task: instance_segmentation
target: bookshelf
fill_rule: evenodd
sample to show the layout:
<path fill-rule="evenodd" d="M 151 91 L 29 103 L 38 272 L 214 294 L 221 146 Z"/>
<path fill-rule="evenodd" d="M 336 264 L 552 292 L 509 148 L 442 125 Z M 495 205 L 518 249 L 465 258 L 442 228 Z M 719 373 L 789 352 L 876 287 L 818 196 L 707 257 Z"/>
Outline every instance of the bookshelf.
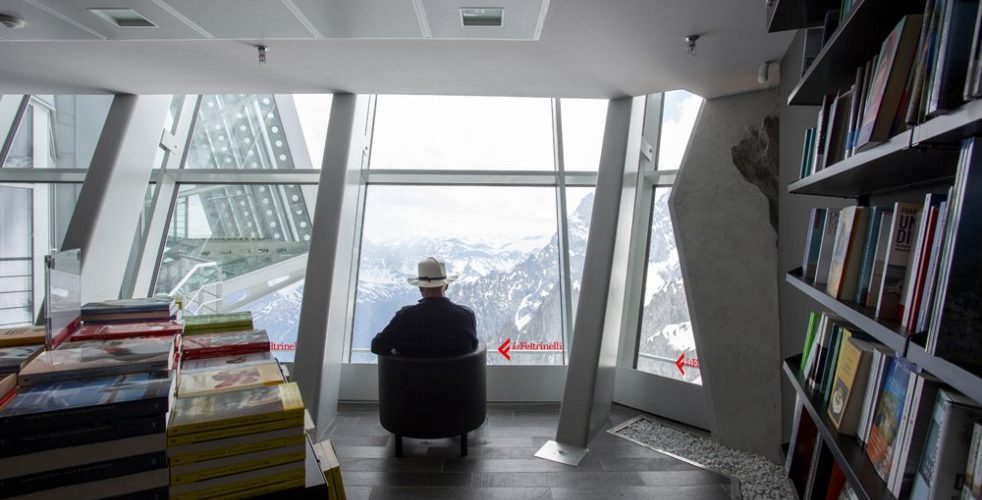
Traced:
<path fill-rule="evenodd" d="M 825 12 L 830 9 L 836 8 L 839 2 L 835 0 L 826 0 L 817 2 L 802 0 L 774 0 L 769 10 L 768 25 L 768 32 L 775 32 L 784 31 L 801 27 L 821 25 L 824 20 Z"/>
<path fill-rule="evenodd" d="M 982 134 L 982 100 L 974 100 L 894 135 L 887 141 L 855 154 L 788 185 L 788 193 L 853 199 L 862 206 L 872 200 L 883 203 L 908 200 L 927 189 L 947 188 L 953 184 L 962 139 Z M 924 13 L 925 0 L 857 0 L 789 94 L 788 105 L 821 105 L 824 95 L 848 89 L 855 81 L 857 68 L 879 52 L 881 44 L 904 15 Z M 837 300 L 826 292 L 825 284 L 806 282 L 800 268 L 788 271 L 785 281 L 810 301 L 816 309 L 822 309 L 842 322 L 869 335 L 921 370 L 930 374 L 982 406 L 982 371 L 968 368 L 930 354 L 924 347 L 926 333 L 915 334 L 894 321 L 878 321 L 872 308 Z M 803 406 L 799 419 L 809 418 L 817 430 L 820 453 L 815 453 L 804 497 L 824 498 L 824 493 L 812 491 L 811 485 L 823 478 L 824 461 L 830 455 L 860 498 L 895 498 L 877 473 L 856 437 L 839 435 L 826 415 L 826 406 L 821 395 L 811 390 L 799 372 L 801 355 L 786 359 L 781 367 Z M 768 28 L 773 32 L 793 17 L 790 13 L 781 13 L 778 8 L 796 9 L 797 24 L 787 29 L 801 29 L 823 24 L 814 10 L 839 8 L 821 0 L 799 0 L 787 5 L 775 5 Z M 796 168 L 795 163 L 781 168 Z M 804 422 L 795 422 L 796 430 Z"/>
<path fill-rule="evenodd" d="M 825 403 L 820 401 L 813 391 L 808 390 L 805 381 L 799 376 L 797 367 L 800 365 L 801 355 L 786 359 L 783 365 L 783 371 L 803 403 L 803 407 L 817 427 L 825 448 L 832 455 L 847 479 L 853 486 L 860 499 L 874 500 L 895 498 L 888 489 L 884 481 L 880 479 L 864 451 L 852 437 L 838 434 L 827 416 Z"/>

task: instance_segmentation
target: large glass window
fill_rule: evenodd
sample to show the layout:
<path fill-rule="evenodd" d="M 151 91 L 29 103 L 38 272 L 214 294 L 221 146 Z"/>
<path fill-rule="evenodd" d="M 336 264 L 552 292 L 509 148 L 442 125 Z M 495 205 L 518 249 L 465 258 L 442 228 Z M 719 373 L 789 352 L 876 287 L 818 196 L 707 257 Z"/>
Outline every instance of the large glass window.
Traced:
<path fill-rule="evenodd" d="M 571 294 L 573 315 L 575 316 L 581 284 L 587 243 L 591 220 L 595 187 L 571 187 L 566 189 L 567 195 L 567 228 L 569 252 Z"/>
<path fill-rule="evenodd" d="M 561 108 L 564 160 L 564 166 L 566 170 L 575 171 L 598 171 L 606 119 L 606 114 L 609 101 L 597 99 L 561 99 Z"/>
<path fill-rule="evenodd" d="M 460 279 L 449 287 L 448 296 L 456 303 L 468 306 L 476 312 L 478 335 L 489 347 L 488 364 L 506 363 L 506 359 L 493 350 L 506 339 L 511 339 L 511 364 L 563 364 L 563 329 L 561 324 L 555 188 L 545 187 L 432 186 L 369 186 L 366 200 L 351 356 L 352 362 L 374 362 L 376 357 L 369 352 L 371 338 L 384 328 L 397 310 L 418 300 L 420 291 L 406 283 L 406 278 L 415 275 L 417 261 L 432 255 L 446 260 L 452 272 L 459 273 Z"/>
<path fill-rule="evenodd" d="M 694 126 L 703 102 L 703 98 L 683 90 L 677 90 L 665 93 L 664 98 L 662 122 L 658 164 L 658 170 L 676 170 L 680 168 Z"/>
<path fill-rule="evenodd" d="M 88 168 L 112 102 L 112 96 L 33 95 L 15 133 L 10 149 L 4 161 L 3 168 Z"/>
<path fill-rule="evenodd" d="M 274 345 L 274 352 L 280 360 L 292 361 L 295 348 L 302 289 L 311 234 L 311 214 L 308 208 L 308 197 L 312 198 L 316 190 L 294 185 L 180 185 L 156 281 L 155 292 L 181 298 L 187 315 L 245 310 L 252 311 L 256 328 L 266 328 Z"/>
<path fill-rule="evenodd" d="M 322 159 L 332 95 L 326 94 L 294 96 L 263 94 L 202 95 L 185 168 L 240 169 L 286 169 L 319 167 Z"/>
<path fill-rule="evenodd" d="M 78 184 L 22 184 L 14 185 L 0 185 L 0 328 L 5 327 L 32 324 L 40 311 L 44 291 L 44 267 L 43 256 L 60 247 L 77 200 Z"/>
<path fill-rule="evenodd" d="M 641 315 L 641 325 L 637 369 L 654 374 L 701 385 L 702 381 L 691 323 L 689 316 L 680 264 L 668 203 L 671 188 L 656 188 L 654 194 Z"/>
<path fill-rule="evenodd" d="M 377 98 L 371 164 L 372 168 L 397 169 L 554 170 L 554 157 L 552 139 L 552 112 L 550 99 L 530 98 L 437 96 L 406 96 L 384 95 Z"/>

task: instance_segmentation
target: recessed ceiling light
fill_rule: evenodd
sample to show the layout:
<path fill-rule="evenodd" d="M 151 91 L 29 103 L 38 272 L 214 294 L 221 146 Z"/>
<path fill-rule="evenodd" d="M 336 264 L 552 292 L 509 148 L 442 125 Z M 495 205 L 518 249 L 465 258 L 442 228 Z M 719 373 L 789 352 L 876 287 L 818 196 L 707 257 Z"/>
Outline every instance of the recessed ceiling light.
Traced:
<path fill-rule="evenodd" d="M 156 27 L 155 24 L 134 10 L 126 8 L 91 8 L 90 11 L 108 21 L 120 27 L 128 28 L 131 27 Z"/>
<path fill-rule="evenodd" d="M 462 25 L 466 27 L 476 26 L 493 27 L 502 27 L 504 8 L 490 7 L 482 7 L 480 8 L 472 7 L 460 9 Z"/>

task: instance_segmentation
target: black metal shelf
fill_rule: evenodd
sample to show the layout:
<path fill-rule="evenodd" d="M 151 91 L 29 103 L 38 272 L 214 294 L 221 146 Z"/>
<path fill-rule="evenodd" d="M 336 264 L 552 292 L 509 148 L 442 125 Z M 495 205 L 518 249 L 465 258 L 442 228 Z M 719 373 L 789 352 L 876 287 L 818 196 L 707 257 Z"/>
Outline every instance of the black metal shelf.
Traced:
<path fill-rule="evenodd" d="M 787 359 L 783 364 L 783 371 L 799 395 L 804 407 L 817 427 L 823 441 L 832 454 L 840 468 L 860 499 L 875 500 L 894 499 L 885 482 L 880 478 L 865 452 L 855 437 L 842 435 L 837 432 L 827 416 L 826 407 L 815 392 L 807 389 L 807 385 L 798 372 L 801 356 L 799 355 Z"/>
<path fill-rule="evenodd" d="M 768 12 L 768 29 L 770 33 L 810 27 L 820 25 L 824 22 L 826 12 L 839 7 L 839 0 L 775 0 Z"/>
<path fill-rule="evenodd" d="M 855 80 L 856 69 L 877 54 L 883 41 L 890 33 L 905 14 L 923 13 L 925 0 L 857 0 L 850 12 L 830 38 L 789 96 L 788 105 L 820 105 L 824 96 L 837 90 L 846 90 Z"/>
<path fill-rule="evenodd" d="M 958 154 L 955 149 L 924 148 L 911 148 L 912 131 L 908 130 L 893 137 L 888 141 L 838 162 L 792 183 L 788 187 L 789 193 L 851 198 L 856 198 L 866 195 L 889 192 L 948 182 L 954 177 Z"/>
<path fill-rule="evenodd" d="M 944 359 L 929 354 L 923 347 L 912 341 L 908 347 L 907 360 L 924 369 L 978 404 L 982 405 L 982 374 L 973 372 Z"/>
<path fill-rule="evenodd" d="M 915 145 L 922 144 L 933 144 L 956 145 L 964 138 L 970 137 L 982 134 L 982 100 L 973 100 L 948 113 L 933 118 L 915 127 L 912 140 Z"/>
<path fill-rule="evenodd" d="M 898 354 L 903 355 L 906 350 L 909 331 L 895 322 L 874 319 L 874 309 L 856 304 L 843 303 L 826 293 L 824 283 L 814 284 L 805 281 L 799 268 L 786 274 L 786 281 L 811 298 L 829 312 L 849 323 L 882 343 Z"/>

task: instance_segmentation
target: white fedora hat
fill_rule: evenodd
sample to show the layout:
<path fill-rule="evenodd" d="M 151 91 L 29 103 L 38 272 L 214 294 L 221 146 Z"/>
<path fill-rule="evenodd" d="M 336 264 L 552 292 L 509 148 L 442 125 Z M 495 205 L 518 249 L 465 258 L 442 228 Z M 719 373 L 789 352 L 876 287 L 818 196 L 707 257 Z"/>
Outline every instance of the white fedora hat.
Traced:
<path fill-rule="evenodd" d="M 447 273 L 445 263 L 433 257 L 428 257 L 418 263 L 418 270 L 417 277 L 407 279 L 409 284 L 418 287 L 429 288 L 440 287 L 449 284 L 457 279 L 459 275 Z"/>

